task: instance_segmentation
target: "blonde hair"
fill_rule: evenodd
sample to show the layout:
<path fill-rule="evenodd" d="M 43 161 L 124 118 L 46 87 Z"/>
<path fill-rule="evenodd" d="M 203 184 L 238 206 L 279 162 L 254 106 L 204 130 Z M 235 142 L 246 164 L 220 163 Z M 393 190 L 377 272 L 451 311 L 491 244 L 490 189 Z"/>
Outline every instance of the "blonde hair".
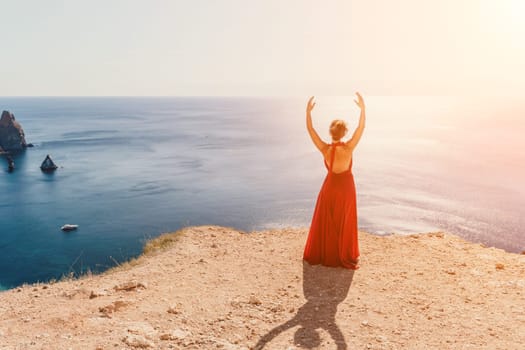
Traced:
<path fill-rule="evenodd" d="M 336 119 L 335 121 L 334 119 L 330 125 L 330 129 L 329 130 L 333 140 L 338 141 L 343 137 L 344 137 L 348 129 L 347 128 L 346 123 L 342 120 L 340 120 Z"/>

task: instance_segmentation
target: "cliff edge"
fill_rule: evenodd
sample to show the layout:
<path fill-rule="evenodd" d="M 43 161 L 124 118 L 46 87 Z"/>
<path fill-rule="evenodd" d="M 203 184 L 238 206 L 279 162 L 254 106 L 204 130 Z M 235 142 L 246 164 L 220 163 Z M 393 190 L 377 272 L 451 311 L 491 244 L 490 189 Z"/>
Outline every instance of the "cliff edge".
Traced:
<path fill-rule="evenodd" d="M 244 234 L 229 228 L 205 226 L 188 228 L 173 234 L 164 235 L 148 243 L 143 256 L 103 274 L 49 284 L 29 285 L 0 293 L 0 349 L 310 349 L 522 349 L 525 342 L 525 256 L 467 242 L 453 235 L 436 233 L 407 236 L 377 236 L 360 232 L 361 269 L 354 271 L 303 264 L 302 251 L 307 233 L 307 229 L 284 229 Z"/>

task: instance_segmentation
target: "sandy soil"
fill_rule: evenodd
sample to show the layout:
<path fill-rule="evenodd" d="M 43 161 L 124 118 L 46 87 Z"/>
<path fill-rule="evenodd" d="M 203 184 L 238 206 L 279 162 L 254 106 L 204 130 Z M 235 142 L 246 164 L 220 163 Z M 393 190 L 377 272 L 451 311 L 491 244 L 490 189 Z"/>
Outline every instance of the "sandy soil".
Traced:
<path fill-rule="evenodd" d="M 174 244 L 104 274 L 50 284 L 31 285 L 0 293 L 0 349 L 250 349 L 255 348 L 278 349 L 525 349 L 525 255 L 512 254 L 466 242 L 455 236 L 439 233 L 410 236 L 376 236 L 360 232 L 362 269 L 355 271 L 302 264 L 302 251 L 307 229 L 287 229 L 245 234 L 226 228 L 206 226 L 189 228 L 158 241 L 161 246 L 174 239 Z"/>

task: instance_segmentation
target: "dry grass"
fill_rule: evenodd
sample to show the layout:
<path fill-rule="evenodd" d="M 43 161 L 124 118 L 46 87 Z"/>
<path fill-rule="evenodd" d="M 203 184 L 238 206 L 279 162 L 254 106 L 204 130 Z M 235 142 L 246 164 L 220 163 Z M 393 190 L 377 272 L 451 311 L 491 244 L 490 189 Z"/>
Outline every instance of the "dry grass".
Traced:
<path fill-rule="evenodd" d="M 146 242 L 143 248 L 142 254 L 137 257 L 121 263 L 117 263 L 117 266 L 109 269 L 102 273 L 105 274 L 112 273 L 118 271 L 124 271 L 129 270 L 134 267 L 141 264 L 143 261 L 144 257 L 155 255 L 155 253 L 165 250 L 172 246 L 176 242 L 177 242 L 184 233 L 186 229 L 182 229 L 175 232 L 163 234 Z"/>
<path fill-rule="evenodd" d="M 182 229 L 175 232 L 163 234 L 151 240 L 147 241 L 144 246 L 142 256 L 148 256 L 153 254 L 159 251 L 162 251 L 170 247 L 180 239 L 184 233 L 186 229 Z"/>

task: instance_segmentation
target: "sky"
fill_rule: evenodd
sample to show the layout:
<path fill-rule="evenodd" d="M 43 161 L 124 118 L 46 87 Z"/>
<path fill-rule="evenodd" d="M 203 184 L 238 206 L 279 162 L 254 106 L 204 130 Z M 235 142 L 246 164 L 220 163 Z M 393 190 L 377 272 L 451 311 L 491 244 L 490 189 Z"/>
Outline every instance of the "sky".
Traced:
<path fill-rule="evenodd" d="M 478 94 L 519 95 L 525 88 L 525 1 L 517 0 L 360 0 L 252 0 L 190 0 L 75 0 L 0 0 L 0 96 L 207 96 L 242 95 L 265 96 L 350 95 L 357 90 L 369 95 L 474 95 Z"/>

